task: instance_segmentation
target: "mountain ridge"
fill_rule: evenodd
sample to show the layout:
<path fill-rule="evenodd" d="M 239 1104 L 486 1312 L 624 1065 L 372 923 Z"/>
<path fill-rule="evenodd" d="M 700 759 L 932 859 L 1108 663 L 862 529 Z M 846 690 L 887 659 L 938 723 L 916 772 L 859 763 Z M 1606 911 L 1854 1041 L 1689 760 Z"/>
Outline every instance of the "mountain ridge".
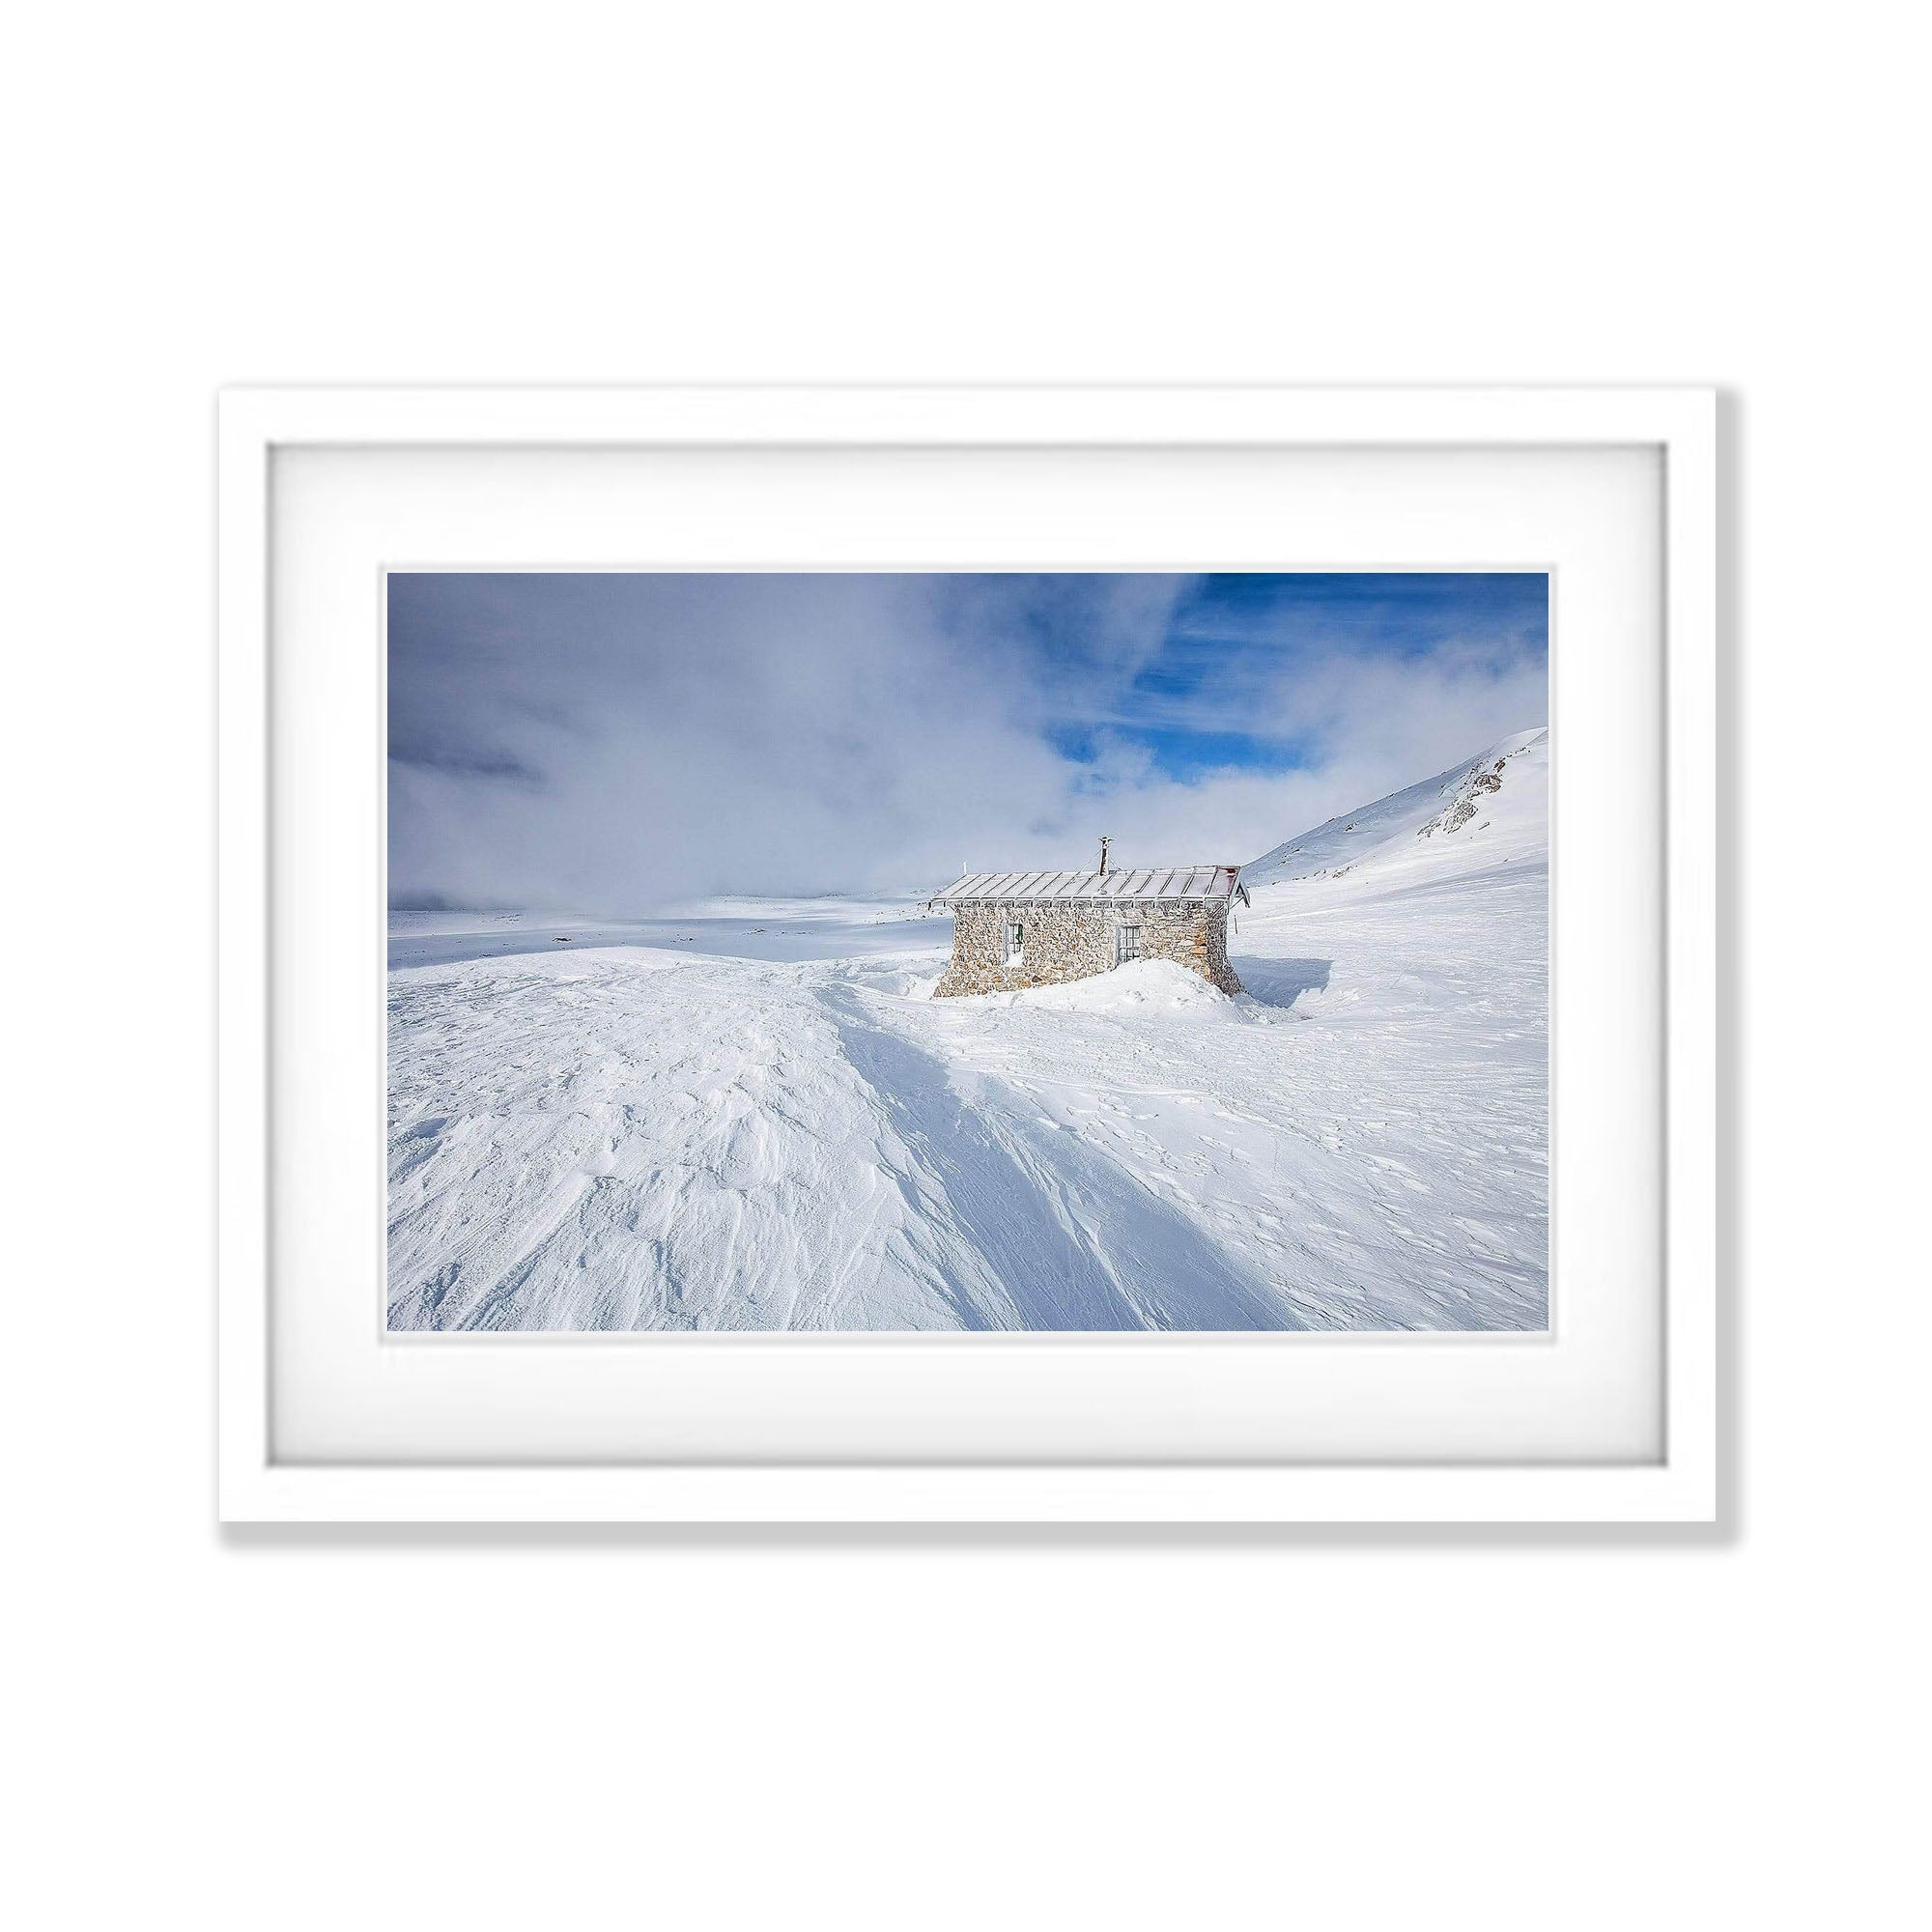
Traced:
<path fill-rule="evenodd" d="M 1252 889 L 1328 882 L 1362 873 L 1412 882 L 1416 873 L 1448 875 L 1536 857 L 1548 860 L 1548 730 L 1541 726 L 1508 734 L 1474 755 L 1414 784 L 1331 819 L 1279 844 L 1241 868 L 1242 881 Z"/>

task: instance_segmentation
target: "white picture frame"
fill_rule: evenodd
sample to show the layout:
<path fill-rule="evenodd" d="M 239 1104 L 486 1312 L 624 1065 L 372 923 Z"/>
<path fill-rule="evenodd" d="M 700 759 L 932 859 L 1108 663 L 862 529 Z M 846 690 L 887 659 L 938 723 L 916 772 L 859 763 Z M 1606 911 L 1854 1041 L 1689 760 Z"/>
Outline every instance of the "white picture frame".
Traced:
<path fill-rule="evenodd" d="M 239 389 L 222 395 L 219 413 L 220 989 L 219 1514 L 236 1521 L 1713 1522 L 1719 1513 L 1716 1182 L 1716 398 L 1710 389 L 859 388 Z M 1618 1041 L 1621 1053 L 1659 1057 L 1662 1103 L 1654 1146 L 1631 1151 L 1661 1166 L 1656 1453 L 1581 1461 L 1430 1453 L 1410 1440 L 1399 1457 L 1324 1456 L 1313 1437 L 1290 1460 L 1200 1460 L 1133 1451 L 1133 1414 L 1119 1415 L 1107 1457 L 893 1454 L 879 1435 L 865 1456 L 767 1453 L 756 1441 L 685 1460 L 592 1460 L 581 1446 L 429 1461 L 381 1437 L 295 1458 L 278 1446 L 277 1405 L 291 1398 L 272 1357 L 277 1284 L 270 1263 L 270 1094 L 284 1074 L 271 1054 L 270 895 L 287 884 L 273 876 L 270 716 L 277 642 L 272 523 L 277 460 L 303 449 L 438 452 L 497 463 L 519 452 L 827 452 L 862 464 L 874 452 L 1642 452 L 1659 467 L 1662 677 L 1659 992 L 1657 1037 Z M 789 1343 L 761 1340 L 761 1372 L 784 1376 Z M 726 557 L 657 553 L 659 565 L 719 566 Z M 368 751 L 345 731 L 341 759 L 365 770 Z"/>

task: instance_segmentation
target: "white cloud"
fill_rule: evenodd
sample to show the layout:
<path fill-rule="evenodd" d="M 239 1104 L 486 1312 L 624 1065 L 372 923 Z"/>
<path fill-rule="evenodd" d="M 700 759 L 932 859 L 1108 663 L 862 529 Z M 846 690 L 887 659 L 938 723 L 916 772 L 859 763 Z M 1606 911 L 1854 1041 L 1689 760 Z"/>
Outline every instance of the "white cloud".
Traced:
<path fill-rule="evenodd" d="M 1101 733 L 1092 764 L 1062 757 L 1040 733 L 1049 717 L 1115 715 L 1118 696 L 1159 652 L 1181 583 L 1133 577 L 1037 581 L 738 576 L 565 582 L 554 598 L 480 579 L 412 581 L 412 621 L 392 623 L 391 896 L 621 913 L 724 891 L 931 890 L 961 867 L 1088 864 L 1104 831 L 1120 864 L 1249 859 L 1295 833 L 1445 767 L 1546 715 L 1543 663 L 1468 639 L 1419 659 L 1342 652 L 1285 658 L 1264 677 L 1244 655 L 1238 691 L 1183 703 L 1187 717 L 1228 719 L 1231 694 L 1247 730 L 1319 745 L 1311 769 L 1271 774 L 1241 768 L 1177 782 L 1135 739 Z"/>

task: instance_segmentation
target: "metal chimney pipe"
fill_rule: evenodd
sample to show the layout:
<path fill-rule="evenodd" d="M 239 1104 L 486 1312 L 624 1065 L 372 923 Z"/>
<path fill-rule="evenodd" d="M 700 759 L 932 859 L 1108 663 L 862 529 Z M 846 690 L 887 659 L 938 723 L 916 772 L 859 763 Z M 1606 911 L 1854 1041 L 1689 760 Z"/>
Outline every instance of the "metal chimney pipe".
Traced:
<path fill-rule="evenodd" d="M 1100 839 L 1100 850 L 1099 874 L 1103 878 L 1108 874 L 1108 851 L 1111 841 L 1109 836 L 1102 836 Z"/>

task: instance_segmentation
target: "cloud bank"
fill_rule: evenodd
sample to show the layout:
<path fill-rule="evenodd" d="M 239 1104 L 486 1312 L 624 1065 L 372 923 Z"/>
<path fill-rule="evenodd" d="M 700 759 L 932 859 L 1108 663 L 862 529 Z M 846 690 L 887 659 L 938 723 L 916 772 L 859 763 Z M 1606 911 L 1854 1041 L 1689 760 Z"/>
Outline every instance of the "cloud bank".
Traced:
<path fill-rule="evenodd" d="M 930 892 L 963 868 L 1090 865 L 1104 831 L 1121 865 L 1245 861 L 1315 824 L 1452 764 L 1507 732 L 1547 722 L 1547 582 L 1541 576 L 741 575 L 407 573 L 389 578 L 389 852 L 392 905 L 526 906 L 623 916 L 719 893 Z"/>

